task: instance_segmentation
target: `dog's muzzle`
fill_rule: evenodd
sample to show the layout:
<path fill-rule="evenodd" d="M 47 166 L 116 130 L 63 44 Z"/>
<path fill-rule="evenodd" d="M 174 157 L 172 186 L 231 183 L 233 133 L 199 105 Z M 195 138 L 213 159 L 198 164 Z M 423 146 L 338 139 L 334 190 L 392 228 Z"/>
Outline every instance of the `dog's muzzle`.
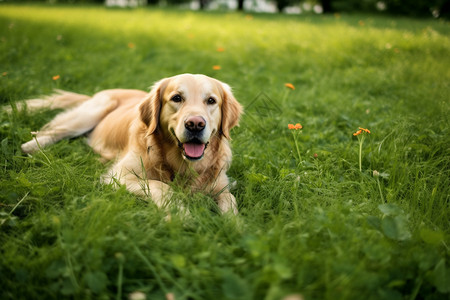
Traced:
<path fill-rule="evenodd" d="M 203 132 L 206 126 L 206 121 L 203 117 L 199 116 L 193 116 L 186 119 L 184 123 L 185 127 L 184 142 L 181 142 L 179 138 L 172 132 L 176 138 L 178 143 L 179 148 L 182 149 L 183 155 L 184 158 L 191 161 L 196 161 L 201 159 L 204 155 L 204 153 L 209 143 L 203 141 Z"/>

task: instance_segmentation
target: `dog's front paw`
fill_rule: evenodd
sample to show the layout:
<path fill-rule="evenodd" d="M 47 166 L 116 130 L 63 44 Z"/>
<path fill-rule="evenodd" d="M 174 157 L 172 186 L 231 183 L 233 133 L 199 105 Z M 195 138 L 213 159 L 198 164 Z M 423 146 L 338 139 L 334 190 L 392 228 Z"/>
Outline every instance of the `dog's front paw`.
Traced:
<path fill-rule="evenodd" d="M 33 139 L 28 142 L 21 145 L 21 150 L 25 153 L 33 153 L 46 146 L 54 143 L 54 139 L 52 136 L 48 136 L 44 135 L 45 136 L 39 136 Z"/>
<path fill-rule="evenodd" d="M 32 140 L 28 142 L 21 145 L 21 148 L 22 152 L 27 153 L 31 153 L 35 152 L 39 150 L 39 147 L 36 141 L 34 140 Z"/>
<path fill-rule="evenodd" d="M 217 203 L 221 212 L 224 214 L 229 212 L 235 214 L 233 215 L 238 215 L 237 203 L 235 198 L 232 194 L 228 192 L 223 192 L 225 193 L 220 194 Z"/>

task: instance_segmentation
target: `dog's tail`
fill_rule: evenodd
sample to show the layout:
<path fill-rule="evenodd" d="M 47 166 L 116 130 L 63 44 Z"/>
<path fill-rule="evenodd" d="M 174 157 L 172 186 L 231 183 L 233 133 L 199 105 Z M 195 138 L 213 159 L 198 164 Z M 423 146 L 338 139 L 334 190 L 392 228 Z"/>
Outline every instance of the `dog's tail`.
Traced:
<path fill-rule="evenodd" d="M 41 109 L 67 109 L 75 107 L 88 100 L 92 97 L 90 96 L 84 95 L 66 91 L 60 90 L 55 90 L 54 94 L 38 99 L 30 99 L 22 101 L 17 102 L 14 104 L 18 110 L 22 110 L 26 109 L 31 112 Z M 5 107 L 6 111 L 11 112 L 13 108 L 9 107 Z"/>

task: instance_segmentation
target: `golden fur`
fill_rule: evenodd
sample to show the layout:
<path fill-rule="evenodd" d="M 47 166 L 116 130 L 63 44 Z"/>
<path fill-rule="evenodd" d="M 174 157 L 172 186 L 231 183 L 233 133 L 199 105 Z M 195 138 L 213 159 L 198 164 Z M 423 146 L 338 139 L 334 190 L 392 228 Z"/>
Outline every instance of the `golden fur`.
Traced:
<path fill-rule="evenodd" d="M 226 174 L 231 162 L 231 150 L 229 145 L 230 129 L 238 124 L 242 108 L 233 95 L 229 86 L 215 79 L 202 75 L 184 74 L 161 80 L 154 85 L 150 93 L 137 90 L 123 90 L 119 89 L 102 91 L 91 97 L 62 91 L 55 95 L 42 99 L 27 100 L 27 106 L 33 109 L 44 107 L 57 108 L 72 108 L 58 115 L 39 132 L 34 139 L 22 145 L 22 151 L 29 153 L 68 137 L 73 137 L 88 133 L 88 144 L 106 160 L 116 160 L 102 180 L 107 183 L 119 183 L 125 185 L 130 191 L 140 195 L 149 196 L 159 206 L 163 206 L 171 195 L 171 190 L 167 183 L 171 182 L 175 176 L 181 176 L 190 186 L 193 191 L 201 191 L 214 196 L 221 211 L 237 213 L 236 199 L 228 190 L 229 181 Z"/>

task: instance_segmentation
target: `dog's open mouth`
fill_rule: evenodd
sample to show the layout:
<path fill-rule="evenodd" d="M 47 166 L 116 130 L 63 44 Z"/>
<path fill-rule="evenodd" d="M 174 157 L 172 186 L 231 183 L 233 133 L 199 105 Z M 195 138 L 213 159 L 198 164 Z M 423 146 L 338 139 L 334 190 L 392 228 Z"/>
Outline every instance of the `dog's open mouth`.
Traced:
<path fill-rule="evenodd" d="M 177 137 L 174 131 L 172 129 L 171 131 L 173 135 L 176 139 L 178 143 L 178 148 L 182 149 L 183 155 L 186 159 L 193 161 L 199 160 L 203 157 L 205 150 L 210 142 L 203 143 L 200 139 L 196 138 L 194 138 L 186 142 L 182 143 Z"/>
<path fill-rule="evenodd" d="M 202 158 L 204 154 L 204 152 L 206 148 L 206 144 L 204 144 L 199 141 L 194 140 L 189 142 L 185 143 L 182 144 L 183 152 L 184 155 L 187 159 L 192 160 L 198 160 Z"/>

